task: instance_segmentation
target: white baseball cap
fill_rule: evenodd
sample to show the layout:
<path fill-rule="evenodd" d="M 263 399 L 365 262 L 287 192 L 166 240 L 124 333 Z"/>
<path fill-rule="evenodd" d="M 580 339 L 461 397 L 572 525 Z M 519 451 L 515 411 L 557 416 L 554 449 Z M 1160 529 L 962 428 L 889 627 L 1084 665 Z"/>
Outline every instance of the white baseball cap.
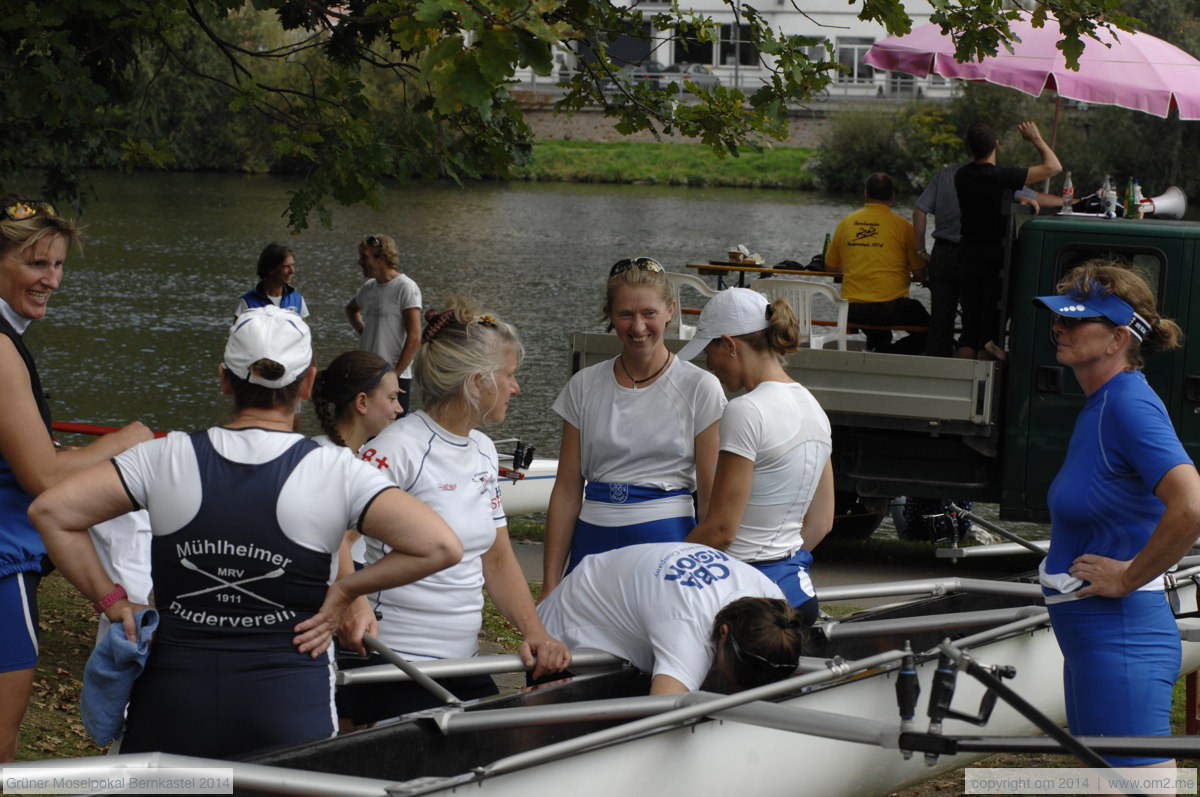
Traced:
<path fill-rule="evenodd" d="M 308 326 L 297 314 L 272 305 L 247 310 L 234 321 L 224 353 L 223 362 L 228 371 L 240 378 L 262 386 L 275 389 L 287 386 L 298 380 L 312 363 L 311 335 Z M 252 365 L 263 359 L 274 361 L 284 367 L 285 371 L 280 378 L 272 380 L 251 373 Z"/>
<path fill-rule="evenodd" d="M 695 336 L 678 353 L 679 358 L 686 361 L 695 358 L 711 341 L 724 335 L 733 336 L 748 334 L 765 329 L 769 325 L 766 314 L 769 303 L 764 294 L 747 288 L 730 288 L 720 292 L 709 300 L 698 319 Z"/>

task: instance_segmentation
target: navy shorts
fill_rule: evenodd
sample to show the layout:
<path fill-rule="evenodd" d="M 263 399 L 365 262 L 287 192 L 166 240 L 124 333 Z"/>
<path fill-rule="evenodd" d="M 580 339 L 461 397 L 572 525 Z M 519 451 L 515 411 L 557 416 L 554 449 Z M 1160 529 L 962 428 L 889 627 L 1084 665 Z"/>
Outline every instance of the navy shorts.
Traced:
<path fill-rule="evenodd" d="M 256 651 L 210 651 L 167 644 L 154 644 L 144 673 L 137 679 L 130 700 L 126 732 L 119 752 L 124 753 L 156 751 L 213 758 L 227 758 L 266 748 L 288 746 L 332 736 L 336 727 L 333 706 L 333 665 L 325 656 L 314 660 L 294 650 L 275 653 Z"/>
<path fill-rule="evenodd" d="M 1064 687 L 1069 728 L 1074 735 L 1171 735 L 1170 716 L 1173 690 L 1181 665 L 1181 646 L 1177 625 L 1162 591 L 1138 591 L 1120 599 L 1090 597 L 1048 606 L 1054 631 L 1064 657 Z M 1171 760 L 1167 755 L 1150 756 L 1112 756 L 1105 759 L 1115 766 L 1138 766 Z"/>
<path fill-rule="evenodd" d="M 573 571 L 585 556 L 637 544 L 663 542 L 682 542 L 695 527 L 695 518 L 681 516 L 623 526 L 612 527 L 595 525 L 581 520 L 577 521 L 571 547 L 567 573 Z"/>
<path fill-rule="evenodd" d="M 809 571 L 813 560 L 811 552 L 801 549 L 788 559 L 762 563 L 748 562 L 779 586 L 790 604 L 800 612 L 805 625 L 811 626 L 819 617 L 819 608 Z"/>
<path fill-rule="evenodd" d="M 22 572 L 0 578 L 0 672 L 10 672 L 35 668 L 38 660 L 38 623 L 37 588 L 41 578 L 39 572 Z"/>

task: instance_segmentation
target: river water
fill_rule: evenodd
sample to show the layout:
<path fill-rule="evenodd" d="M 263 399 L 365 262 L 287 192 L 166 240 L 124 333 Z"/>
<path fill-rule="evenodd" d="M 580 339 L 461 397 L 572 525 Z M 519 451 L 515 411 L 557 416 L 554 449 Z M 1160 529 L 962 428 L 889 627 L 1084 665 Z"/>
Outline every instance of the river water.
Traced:
<path fill-rule="evenodd" d="M 200 428 L 229 418 L 229 401 L 218 393 L 216 369 L 238 296 L 255 284 L 254 264 L 263 245 L 277 239 L 294 248 L 298 265 L 294 285 L 305 295 L 320 363 L 357 344 L 342 309 L 364 279 L 357 265 L 357 242 L 372 232 L 392 235 L 399 243 L 401 268 L 421 286 L 426 308 L 439 306 L 455 292 L 473 297 L 484 309 L 517 325 L 528 352 L 519 375 L 523 393 L 512 402 L 505 424 L 486 430 L 496 438 L 520 437 L 544 456 L 556 456 L 560 425 L 550 406 L 568 377 L 567 335 L 574 330 L 602 330 L 598 316 L 608 267 L 623 256 L 650 255 L 672 270 L 687 271 L 683 264 L 722 257 L 731 245 L 744 244 L 771 264 L 787 258 L 806 263 L 843 216 L 861 205 L 857 197 L 793 191 L 547 183 L 395 186 L 378 208 L 335 208 L 332 229 L 314 227 L 291 237 L 281 216 L 296 180 L 278 177 L 195 174 L 102 174 L 92 176 L 98 195 L 83 217 L 84 251 L 69 256 L 61 289 L 53 297 L 49 314 L 27 333 L 57 420 L 119 425 L 136 418 L 160 430 Z M 302 421 L 307 434 L 319 432 L 311 410 Z M 908 217 L 912 207 L 899 204 L 896 211 Z"/>
<path fill-rule="evenodd" d="M 294 284 L 306 297 L 319 360 L 325 363 L 357 342 L 342 310 L 364 278 L 356 264 L 358 240 L 370 233 L 387 233 L 399 241 L 401 269 L 421 286 L 426 307 L 438 307 L 456 291 L 475 298 L 486 310 L 517 325 L 528 352 L 519 376 L 523 394 L 513 402 L 505 425 L 488 431 L 499 437 L 520 436 L 551 457 L 557 452 L 559 424 L 549 407 L 568 376 L 567 334 L 580 329 L 601 329 L 598 316 L 608 266 L 625 255 L 655 256 L 671 270 L 685 271 L 684 263 L 721 257 L 730 244 L 743 243 L 772 262 L 787 258 L 808 261 L 841 217 L 858 205 L 852 198 L 797 192 L 538 183 L 404 186 L 389 191 L 379 210 L 337 208 L 332 231 L 316 227 L 292 238 L 280 215 L 294 181 L 275 177 L 177 174 L 94 177 L 99 197 L 84 214 L 84 249 L 68 258 L 64 279 L 46 318 L 32 326 L 28 336 L 51 396 L 55 419 L 110 424 L 140 418 L 156 429 L 191 429 L 226 418 L 227 402 L 217 391 L 216 368 L 238 296 L 255 284 L 254 265 L 261 247 L 275 239 L 294 247 L 298 266 Z"/>

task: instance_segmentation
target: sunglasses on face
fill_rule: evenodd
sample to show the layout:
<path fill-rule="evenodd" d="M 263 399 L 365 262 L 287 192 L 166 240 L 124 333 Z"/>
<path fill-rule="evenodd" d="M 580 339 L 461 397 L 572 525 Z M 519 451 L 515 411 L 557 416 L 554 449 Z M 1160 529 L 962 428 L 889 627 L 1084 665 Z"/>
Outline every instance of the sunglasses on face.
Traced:
<path fill-rule="evenodd" d="M 641 257 L 632 259 L 627 258 L 619 261 L 613 265 L 610 271 L 610 277 L 618 275 L 630 270 L 635 269 L 660 273 L 664 271 L 663 267 L 656 260 L 646 257 Z"/>
<path fill-rule="evenodd" d="M 1052 318 L 1052 327 L 1055 323 L 1065 329 L 1071 330 L 1085 323 L 1103 323 L 1108 320 L 1102 316 L 1080 317 L 1072 317 L 1054 314 Z"/>
<path fill-rule="evenodd" d="M 48 215 L 57 215 L 54 207 L 51 203 L 41 200 L 18 200 L 0 208 L 0 215 L 9 220 L 18 221 L 26 220 L 44 212 Z"/>
<path fill-rule="evenodd" d="M 740 661 L 746 663 L 747 657 L 767 666 L 779 672 L 790 674 L 796 670 L 798 666 L 798 662 L 786 663 L 776 663 L 749 651 L 742 650 L 734 637 L 730 633 L 729 638 L 734 656 Z"/>

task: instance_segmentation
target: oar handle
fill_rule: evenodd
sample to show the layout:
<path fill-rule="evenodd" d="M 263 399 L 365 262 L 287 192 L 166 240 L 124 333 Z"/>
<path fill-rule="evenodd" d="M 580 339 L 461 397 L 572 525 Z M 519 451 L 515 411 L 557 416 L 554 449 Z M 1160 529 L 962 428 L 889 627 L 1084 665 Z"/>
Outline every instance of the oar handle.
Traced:
<path fill-rule="evenodd" d="M 369 633 L 365 633 L 363 637 L 364 643 L 406 674 L 414 681 L 444 703 L 457 706 L 463 705 L 463 701 L 458 698 L 453 694 L 392 650 L 386 645 Z"/>
<path fill-rule="evenodd" d="M 67 422 L 57 422 L 52 422 L 52 427 L 53 431 L 72 434 L 80 434 L 96 436 L 100 436 L 118 431 L 120 427 L 90 424 Z M 153 436 L 157 438 L 165 437 L 168 433 L 159 431 L 152 431 Z"/>

